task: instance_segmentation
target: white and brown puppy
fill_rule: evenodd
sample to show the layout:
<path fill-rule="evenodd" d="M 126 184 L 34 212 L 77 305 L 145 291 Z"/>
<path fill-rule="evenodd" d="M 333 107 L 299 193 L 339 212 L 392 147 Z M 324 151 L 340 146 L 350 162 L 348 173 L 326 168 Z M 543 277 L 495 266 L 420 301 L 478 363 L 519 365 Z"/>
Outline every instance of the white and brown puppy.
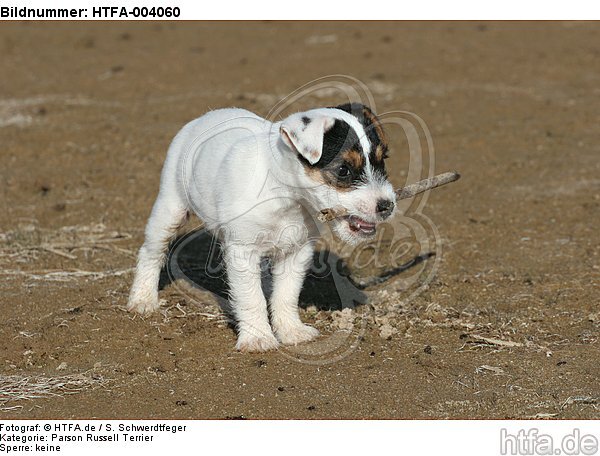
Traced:
<path fill-rule="evenodd" d="M 210 112 L 186 125 L 174 139 L 169 149 L 162 173 L 159 193 L 146 227 L 144 245 L 140 248 L 135 277 L 127 309 L 141 313 L 149 313 L 158 309 L 158 281 L 170 240 L 191 211 L 197 214 L 209 229 L 220 236 L 227 273 L 232 311 L 236 319 L 238 332 L 237 350 L 263 351 L 277 348 L 279 344 L 295 344 L 311 340 L 318 336 L 318 330 L 301 322 L 298 312 L 298 300 L 306 272 L 312 259 L 314 243 L 318 235 L 312 215 L 322 209 L 342 206 L 350 215 L 332 222 L 334 231 L 343 241 L 354 243 L 374 235 L 377 223 L 391 216 L 395 206 L 395 193 L 387 179 L 384 163 L 388 147 L 379 120 L 368 107 L 360 104 L 348 104 L 332 108 L 321 108 L 291 115 L 282 121 L 273 123 L 243 109 L 223 109 Z M 268 306 L 261 286 L 261 261 L 265 256 L 272 259 L 273 290 Z"/>

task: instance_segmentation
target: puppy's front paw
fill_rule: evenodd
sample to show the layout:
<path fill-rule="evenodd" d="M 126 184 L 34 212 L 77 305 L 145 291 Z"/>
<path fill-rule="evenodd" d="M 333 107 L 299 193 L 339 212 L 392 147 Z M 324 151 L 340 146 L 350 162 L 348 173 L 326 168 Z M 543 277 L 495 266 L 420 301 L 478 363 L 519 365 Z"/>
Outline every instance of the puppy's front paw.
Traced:
<path fill-rule="evenodd" d="M 264 352 L 278 349 L 279 343 L 272 334 L 259 336 L 243 332 L 238 336 L 238 340 L 236 345 L 236 349 L 241 352 Z"/>
<path fill-rule="evenodd" d="M 313 327 L 300 322 L 292 324 L 278 325 L 275 332 L 277 338 L 283 345 L 296 345 L 303 342 L 308 342 L 313 340 L 319 336 L 319 331 Z"/>
<path fill-rule="evenodd" d="M 135 312 L 143 315 L 147 315 L 159 309 L 159 303 L 158 299 L 142 299 L 130 298 L 127 305 L 127 310 L 131 312 Z"/>

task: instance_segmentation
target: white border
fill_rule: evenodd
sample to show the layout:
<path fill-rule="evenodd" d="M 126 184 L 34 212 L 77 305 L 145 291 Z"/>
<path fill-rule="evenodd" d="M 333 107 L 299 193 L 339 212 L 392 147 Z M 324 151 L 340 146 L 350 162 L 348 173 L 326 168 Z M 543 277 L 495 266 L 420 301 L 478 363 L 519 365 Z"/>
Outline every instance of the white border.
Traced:
<path fill-rule="evenodd" d="M 379 0 L 375 2 L 366 2 L 362 0 L 329 1 L 317 0 L 303 0 L 299 2 L 226 0 L 217 1 L 175 0 L 148 1 L 144 0 L 95 0 L 75 1 L 71 0 L 43 1 L 8 0 L 0 2 L 0 6 L 38 8 L 88 8 L 106 6 L 125 6 L 129 8 L 146 6 L 179 7 L 182 13 L 177 20 L 382 20 L 583 20 L 600 20 L 600 3 L 587 0 L 558 0 L 536 1 L 508 0 L 492 2 L 461 0 L 427 0 L 404 2 L 400 0 Z M 120 20 L 136 20 L 134 17 Z M 95 20 L 89 17 L 85 20 Z"/>
<path fill-rule="evenodd" d="M 103 443 L 71 442 L 61 444 L 60 455 L 140 455 L 191 454 L 222 455 L 259 454 L 263 456 L 288 456 L 314 454 L 353 456 L 351 455 L 407 455 L 466 456 L 501 455 L 501 429 L 515 436 L 521 431 L 549 435 L 553 440 L 555 449 L 560 447 L 562 440 L 577 431 L 580 436 L 593 436 L 600 440 L 600 421 L 484 421 L 446 421 L 442 420 L 386 421 L 191 421 L 114 421 L 98 420 L 93 421 L 10 421 L 17 426 L 40 424 L 40 428 L 50 426 L 52 431 L 43 434 L 48 435 L 54 431 L 55 423 L 65 427 L 71 424 L 104 426 L 103 431 L 95 434 L 112 435 L 119 423 L 140 425 L 161 423 L 176 426 L 186 426 L 186 431 L 177 433 L 163 432 L 151 432 L 145 434 L 154 436 L 152 442 L 131 442 Z M 65 430 L 62 435 L 86 435 L 85 431 L 81 432 Z M 107 423 L 113 426 L 112 432 L 105 431 Z M 519 454 L 540 454 L 520 451 Z M 10 422 L 3 421 L 4 426 Z"/>

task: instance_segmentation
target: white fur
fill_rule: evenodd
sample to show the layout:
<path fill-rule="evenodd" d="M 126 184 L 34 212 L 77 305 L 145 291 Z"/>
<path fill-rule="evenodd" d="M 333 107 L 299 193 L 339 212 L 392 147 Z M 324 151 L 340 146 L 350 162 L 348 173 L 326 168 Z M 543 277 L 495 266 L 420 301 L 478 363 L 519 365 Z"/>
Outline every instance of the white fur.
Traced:
<path fill-rule="evenodd" d="M 369 221 L 378 221 L 375 207 L 379 198 L 395 199 L 392 186 L 368 166 L 365 181 L 357 190 L 339 193 L 335 188 L 317 182 L 308 176 L 296 153 L 302 153 L 312 164 L 321 157 L 324 132 L 333 125 L 334 119 L 343 119 L 356 131 L 367 159 L 370 146 L 361 124 L 351 115 L 341 110 L 326 108 L 295 114 L 280 122 L 271 123 L 246 110 L 232 108 L 213 111 L 187 124 L 175 137 L 169 149 L 162 173 L 159 193 L 146 227 L 144 243 L 140 249 L 135 276 L 127 309 L 141 313 L 150 313 L 158 308 L 158 281 L 169 243 L 179 226 L 183 224 L 189 211 L 195 212 L 204 222 L 208 229 L 219 233 L 226 263 L 232 310 L 236 319 L 239 334 L 237 348 L 243 351 L 263 351 L 277 348 L 278 344 L 296 344 L 314 339 L 318 334 L 317 330 L 301 323 L 298 313 L 298 299 L 306 271 L 311 262 L 314 242 L 318 235 L 311 215 L 324 208 L 344 206 L 350 213 Z M 268 306 L 261 288 L 260 263 L 265 255 L 273 258 L 273 292 Z M 360 239 L 350 230 L 346 220 L 334 221 L 334 230 L 344 240 L 357 243 Z M 307 125 L 300 120 L 304 115 L 312 121 Z"/>

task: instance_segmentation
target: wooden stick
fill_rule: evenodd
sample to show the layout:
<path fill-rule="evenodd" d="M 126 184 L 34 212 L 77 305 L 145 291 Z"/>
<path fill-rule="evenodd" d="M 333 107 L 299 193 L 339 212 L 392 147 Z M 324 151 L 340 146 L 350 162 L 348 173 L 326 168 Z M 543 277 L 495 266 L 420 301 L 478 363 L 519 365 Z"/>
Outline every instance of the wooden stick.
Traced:
<path fill-rule="evenodd" d="M 461 176 L 456 172 L 447 172 L 435 176 L 431 178 L 422 180 L 416 183 L 407 185 L 406 187 L 396 190 L 397 199 L 400 200 L 410 198 L 418 194 L 426 191 L 458 180 Z"/>
<path fill-rule="evenodd" d="M 398 189 L 395 192 L 398 200 L 410 198 L 418 194 L 426 191 L 458 180 L 461 176 L 456 172 L 447 172 L 435 176 L 431 178 L 422 180 Z M 328 222 L 340 217 L 347 215 L 347 210 L 343 208 L 337 209 L 330 208 L 320 211 L 317 217 L 321 222 Z"/>

